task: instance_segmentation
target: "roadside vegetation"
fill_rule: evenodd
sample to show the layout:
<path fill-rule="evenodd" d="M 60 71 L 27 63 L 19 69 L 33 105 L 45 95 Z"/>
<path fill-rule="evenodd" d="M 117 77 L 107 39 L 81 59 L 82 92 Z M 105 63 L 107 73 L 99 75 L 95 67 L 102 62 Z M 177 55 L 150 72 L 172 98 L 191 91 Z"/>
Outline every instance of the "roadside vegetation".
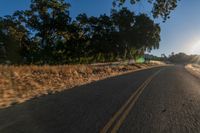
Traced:
<path fill-rule="evenodd" d="M 18 11 L 11 15 L 0 17 L 0 59 L 0 63 L 13 64 L 33 64 L 40 65 L 49 64 L 53 65 L 62 64 L 80 64 L 99 62 L 104 62 L 131 59 L 135 59 L 143 55 L 145 51 L 150 51 L 159 48 L 160 36 L 160 32 L 161 30 L 159 24 L 155 22 L 153 18 L 157 18 L 161 17 L 164 21 L 169 17 L 169 13 L 176 7 L 177 0 L 167 1 L 166 2 L 158 0 L 154 1 L 148 1 L 152 7 L 152 12 L 149 16 L 145 12 L 136 13 L 123 6 L 126 1 L 117 0 L 113 1 L 113 7 L 111 10 L 110 15 L 104 14 L 97 16 L 89 16 L 84 13 L 80 14 L 75 18 L 70 17 L 70 4 L 63 0 L 31 0 L 30 8 L 26 10 Z M 131 0 L 130 3 L 134 5 L 138 3 L 138 0 Z"/>
<path fill-rule="evenodd" d="M 168 58 L 166 58 L 166 59 L 171 62 L 177 64 L 200 64 L 200 55 L 188 55 L 184 53 L 178 53 L 176 54 L 172 52 L 171 55 L 170 54 Z"/>
<path fill-rule="evenodd" d="M 0 108 L 4 108 L 14 104 L 21 103 L 27 100 L 44 95 L 50 94 L 73 88 L 73 87 L 88 83 L 106 78 L 130 72 L 137 70 L 153 67 L 157 66 L 164 65 L 163 63 L 158 61 L 154 61 L 147 64 L 143 63 L 144 64 L 136 64 L 128 65 L 127 63 L 119 64 L 104 64 L 82 65 L 63 65 L 51 66 L 47 65 L 43 66 L 37 66 L 33 65 L 25 66 L 8 66 L 4 65 L 0 66 Z"/>
<path fill-rule="evenodd" d="M 191 74 L 200 79 L 200 64 L 188 64 L 185 66 L 186 70 L 188 70 Z"/>
<path fill-rule="evenodd" d="M 200 79 L 200 55 L 188 55 L 184 53 L 178 53 L 176 54 L 172 52 L 171 55 L 170 54 L 168 58 L 166 58 L 164 59 L 171 63 L 184 65 L 187 71 L 189 72 L 196 77 Z"/>
<path fill-rule="evenodd" d="M 161 30 L 159 24 L 155 22 L 156 17 L 160 20 L 166 21 L 169 17 L 170 12 L 176 8 L 177 0 L 166 1 L 156 0 L 148 0 L 149 5 L 151 6 L 150 13 L 140 12 L 139 13 L 124 6 L 127 1 L 134 6 L 142 0 L 114 0 L 110 15 L 106 14 L 102 14 L 98 16 L 92 16 L 82 13 L 72 18 L 70 15 L 70 4 L 63 0 L 31 0 L 30 7 L 25 10 L 15 11 L 13 14 L 0 17 L 0 63 L 2 64 L 0 67 L 0 108 L 9 106 L 13 104 L 20 103 L 32 98 L 47 94 L 53 93 L 74 87 L 75 86 L 102 79 L 108 77 L 153 66 L 162 65 L 159 61 L 152 63 L 150 60 L 150 55 L 145 55 L 145 51 L 149 51 L 159 48 L 160 36 Z M 121 64 L 113 65 L 112 62 L 123 62 L 127 59 L 129 65 Z M 162 60 L 166 58 L 158 57 L 151 56 L 151 59 Z M 134 60 L 132 65 L 130 65 L 130 60 Z M 137 61 L 144 64 L 135 64 Z"/>

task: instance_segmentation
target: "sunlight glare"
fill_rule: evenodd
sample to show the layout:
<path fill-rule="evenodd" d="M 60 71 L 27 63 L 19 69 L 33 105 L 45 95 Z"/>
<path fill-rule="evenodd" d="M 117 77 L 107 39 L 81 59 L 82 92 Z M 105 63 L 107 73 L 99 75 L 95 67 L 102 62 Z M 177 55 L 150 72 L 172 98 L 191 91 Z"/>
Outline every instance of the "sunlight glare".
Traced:
<path fill-rule="evenodd" d="M 190 53 L 193 54 L 200 54 L 200 42 L 199 42 L 195 44 L 194 44 L 191 49 Z"/>

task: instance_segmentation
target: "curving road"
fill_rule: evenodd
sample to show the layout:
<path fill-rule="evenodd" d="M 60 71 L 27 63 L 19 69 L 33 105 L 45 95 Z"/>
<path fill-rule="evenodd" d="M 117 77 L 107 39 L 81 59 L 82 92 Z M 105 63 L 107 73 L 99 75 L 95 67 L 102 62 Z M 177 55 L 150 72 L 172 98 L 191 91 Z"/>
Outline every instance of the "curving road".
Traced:
<path fill-rule="evenodd" d="M 196 78 L 185 70 L 183 66 L 166 66 L 139 71 L 132 73 L 119 76 L 96 82 L 59 93 L 31 100 L 22 104 L 12 106 L 12 107 L 0 110 L 0 133 L 100 133 L 113 133 L 117 132 L 122 133 L 200 133 L 200 80 Z"/>

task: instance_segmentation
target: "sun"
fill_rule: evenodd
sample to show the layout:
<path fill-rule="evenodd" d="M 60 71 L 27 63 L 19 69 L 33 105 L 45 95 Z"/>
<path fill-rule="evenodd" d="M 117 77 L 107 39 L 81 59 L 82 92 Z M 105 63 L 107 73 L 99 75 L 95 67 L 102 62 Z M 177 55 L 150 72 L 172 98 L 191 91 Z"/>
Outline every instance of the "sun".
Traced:
<path fill-rule="evenodd" d="M 194 44 L 191 49 L 191 52 L 189 53 L 194 54 L 199 54 L 200 56 L 200 42 L 199 42 L 195 44 Z"/>

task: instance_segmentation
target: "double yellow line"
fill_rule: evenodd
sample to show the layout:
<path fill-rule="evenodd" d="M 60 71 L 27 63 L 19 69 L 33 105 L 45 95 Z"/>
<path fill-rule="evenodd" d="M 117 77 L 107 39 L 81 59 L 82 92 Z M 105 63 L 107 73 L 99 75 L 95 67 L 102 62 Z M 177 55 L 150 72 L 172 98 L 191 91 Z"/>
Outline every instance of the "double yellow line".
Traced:
<path fill-rule="evenodd" d="M 158 71 L 151 76 L 136 90 L 125 103 L 114 115 L 104 127 L 100 132 L 101 133 L 108 133 L 106 132 L 112 133 L 116 133 L 119 129 L 125 120 L 131 110 L 135 104 L 139 97 L 142 93 L 144 90 L 152 80 L 161 70 Z"/>

